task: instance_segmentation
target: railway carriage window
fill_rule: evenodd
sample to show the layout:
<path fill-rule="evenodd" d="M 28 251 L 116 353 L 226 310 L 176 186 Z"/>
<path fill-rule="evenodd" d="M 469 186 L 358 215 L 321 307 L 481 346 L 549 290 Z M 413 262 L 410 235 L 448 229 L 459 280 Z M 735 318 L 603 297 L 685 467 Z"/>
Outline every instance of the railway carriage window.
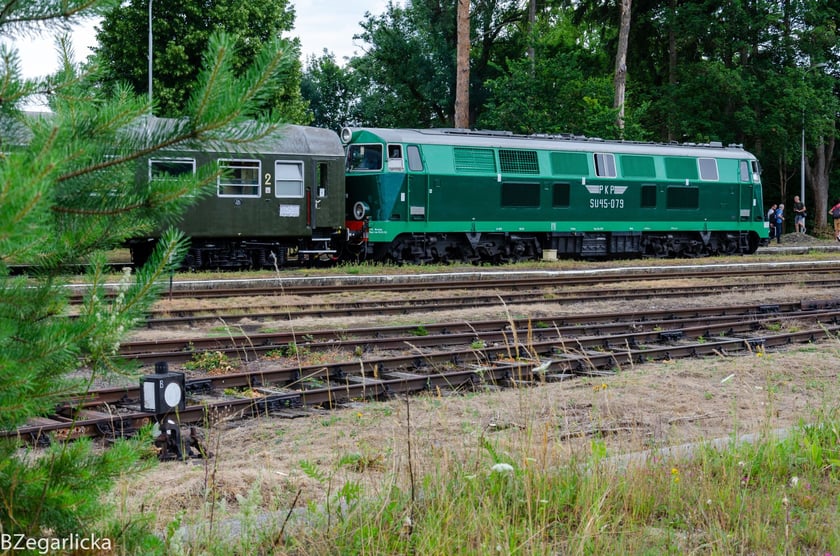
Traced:
<path fill-rule="evenodd" d="M 596 172 L 596 175 L 600 177 L 616 177 L 616 169 L 614 155 L 605 153 L 596 153 L 594 156 Z"/>
<path fill-rule="evenodd" d="M 388 145 L 388 169 L 391 171 L 395 171 L 400 172 L 404 170 L 404 163 L 402 155 L 402 147 L 399 145 Z"/>
<path fill-rule="evenodd" d="M 348 147 L 346 162 L 346 169 L 349 171 L 363 171 L 367 170 L 374 171 L 382 169 L 382 145 L 374 144 L 355 144 Z"/>
<path fill-rule="evenodd" d="M 699 171 L 701 180 L 710 181 L 717 181 L 719 178 L 717 163 L 717 159 L 707 158 L 699 158 L 698 161 Z"/>
<path fill-rule="evenodd" d="M 303 167 L 303 162 L 275 161 L 275 197 L 280 198 L 303 198 L 304 194 Z"/>
<path fill-rule="evenodd" d="M 540 173 L 536 151 L 526 151 L 507 149 L 501 149 L 498 151 L 501 172 L 506 173 L 530 174 L 537 175 Z"/>
<path fill-rule="evenodd" d="M 665 157 L 666 178 L 673 179 L 686 180 L 684 179 L 695 180 L 698 178 L 698 167 L 696 159 L 687 157 Z"/>
<path fill-rule="evenodd" d="M 656 178 L 654 157 L 647 156 L 621 155 L 620 160 L 623 177 Z"/>
<path fill-rule="evenodd" d="M 191 175 L 195 173 L 196 164 L 194 159 L 187 159 L 170 158 L 166 159 L 149 159 L 149 180 L 155 180 L 174 179 L 187 174 Z"/>
<path fill-rule="evenodd" d="M 536 183 L 508 183 L 502 183 L 501 202 L 501 207 L 539 207 L 540 201 L 540 185 Z"/>
<path fill-rule="evenodd" d="M 179 158 L 168 158 L 166 159 L 149 159 L 149 181 L 169 180 L 173 180 L 186 175 L 195 175 L 196 163 L 195 159 Z M 188 196 L 195 196 L 192 193 Z"/>
<path fill-rule="evenodd" d="M 590 172 L 586 153 L 570 152 L 552 152 L 550 156 L 551 171 L 553 175 L 560 175 L 583 176 L 589 175 Z"/>
<path fill-rule="evenodd" d="M 552 206 L 556 208 L 563 207 L 570 207 L 570 183 L 553 183 L 552 198 Z"/>
<path fill-rule="evenodd" d="M 699 209 L 699 187 L 694 187 L 675 186 L 667 188 L 667 209 Z"/>
<path fill-rule="evenodd" d="M 222 173 L 217 179 L 217 196 L 222 197 L 260 197 L 260 160 L 233 160 L 219 159 L 218 164 Z"/>
<path fill-rule="evenodd" d="M 424 169 L 418 146 L 414 145 L 407 146 L 408 164 L 409 170 L 415 172 L 420 172 Z"/>
<path fill-rule="evenodd" d="M 641 188 L 641 193 L 640 208 L 655 208 L 657 204 L 657 185 L 643 185 Z"/>

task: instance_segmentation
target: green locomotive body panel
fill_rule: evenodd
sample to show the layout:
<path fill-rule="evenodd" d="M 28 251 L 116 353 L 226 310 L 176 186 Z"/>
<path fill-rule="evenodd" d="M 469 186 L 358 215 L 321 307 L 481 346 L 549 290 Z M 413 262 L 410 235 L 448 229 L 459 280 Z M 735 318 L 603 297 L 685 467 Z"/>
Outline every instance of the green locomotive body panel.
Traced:
<path fill-rule="evenodd" d="M 368 240 L 373 244 L 388 244 L 405 234 L 534 234 L 542 248 L 564 248 L 558 237 L 593 234 L 697 234 L 702 242 L 710 233 L 719 232 L 750 238 L 743 252 L 752 252 L 767 235 L 758 163 L 754 156 L 737 146 L 705 145 L 668 145 L 648 143 L 616 142 L 561 136 L 516 136 L 504 133 L 457 130 L 413 130 L 361 129 L 343 132 L 348 157 L 346 180 L 349 207 L 360 200 L 368 209 Z M 382 157 L 378 163 L 356 164 L 361 154 L 374 152 Z"/>

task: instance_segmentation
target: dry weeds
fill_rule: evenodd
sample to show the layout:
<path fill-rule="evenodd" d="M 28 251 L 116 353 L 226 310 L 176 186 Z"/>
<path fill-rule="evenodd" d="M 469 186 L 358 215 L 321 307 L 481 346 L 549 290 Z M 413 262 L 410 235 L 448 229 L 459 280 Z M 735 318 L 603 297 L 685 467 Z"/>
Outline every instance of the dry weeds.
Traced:
<path fill-rule="evenodd" d="M 479 439 L 487 437 L 512 454 L 530 453 L 544 464 L 561 465 L 573 455 L 585 453 L 594 437 L 604 440 L 610 455 L 787 427 L 812 420 L 817 413 L 837 406 L 840 399 L 840 343 L 831 339 L 814 345 L 793 346 L 790 350 L 630 366 L 609 377 L 590 378 L 529 388 L 454 395 L 439 391 L 423 397 L 360 405 L 335 411 L 316 412 L 313 417 L 297 419 L 268 418 L 220 423 L 209 429 L 206 443 L 215 455 L 211 460 L 162 464 L 141 476 L 126 477 L 117 493 L 126 512 L 154 511 L 159 531 L 182 512 L 188 522 L 206 519 L 208 505 L 213 498 L 220 513 L 235 512 L 240 502 L 256 488 L 266 511 L 287 508 L 300 490 L 298 505 L 322 503 L 348 479 L 377 492 L 386 476 L 404 476 L 407 465 L 406 403 L 410 403 L 414 474 L 481 452 Z M 627 303 L 627 312 L 690 304 L 704 306 L 834 297 L 833 290 L 801 290 L 794 285 L 767 291 L 674 301 Z M 429 315 L 427 322 L 530 315 L 534 321 L 548 314 L 615 311 L 615 307 L 607 303 L 584 306 L 496 307 Z M 351 326 L 351 319 L 270 323 L 269 327 Z M 309 462 L 326 471 L 332 479 L 326 483 L 314 480 L 302 470 L 301 462 Z M 353 453 L 371 465 L 339 466 L 338 459 Z M 368 326 L 387 323 L 384 319 L 370 319 Z"/>

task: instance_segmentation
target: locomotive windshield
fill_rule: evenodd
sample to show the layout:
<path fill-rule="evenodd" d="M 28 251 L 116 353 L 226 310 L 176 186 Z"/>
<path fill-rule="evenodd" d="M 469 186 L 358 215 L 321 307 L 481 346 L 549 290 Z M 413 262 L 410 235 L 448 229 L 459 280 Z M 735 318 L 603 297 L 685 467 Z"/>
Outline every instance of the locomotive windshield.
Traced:
<path fill-rule="evenodd" d="M 383 150 L 382 145 L 376 144 L 355 144 L 348 147 L 346 159 L 346 171 L 369 171 L 382 170 L 382 158 Z"/>

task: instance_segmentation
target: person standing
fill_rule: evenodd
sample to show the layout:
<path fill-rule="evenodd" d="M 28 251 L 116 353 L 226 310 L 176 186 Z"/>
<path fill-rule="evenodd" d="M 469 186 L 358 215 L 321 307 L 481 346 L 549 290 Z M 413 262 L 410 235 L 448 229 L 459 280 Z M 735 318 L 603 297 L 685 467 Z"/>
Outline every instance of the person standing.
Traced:
<path fill-rule="evenodd" d="M 840 242 L 840 199 L 836 199 L 833 207 L 829 211 L 834 220 L 834 226 L 835 238 Z"/>
<path fill-rule="evenodd" d="M 777 243 L 781 244 L 781 237 L 783 228 L 784 216 L 784 204 L 781 202 L 775 212 L 775 217 L 776 235 Z"/>
<path fill-rule="evenodd" d="M 775 213 L 777 208 L 777 204 L 772 204 L 767 213 L 767 221 L 769 225 L 769 238 L 772 239 L 776 236 L 775 230 Z"/>
<path fill-rule="evenodd" d="M 794 196 L 794 205 L 793 210 L 795 218 L 795 232 L 799 232 L 804 233 L 806 232 L 805 224 L 805 220 L 807 215 L 807 211 L 804 203 L 801 202 L 799 196 Z"/>

